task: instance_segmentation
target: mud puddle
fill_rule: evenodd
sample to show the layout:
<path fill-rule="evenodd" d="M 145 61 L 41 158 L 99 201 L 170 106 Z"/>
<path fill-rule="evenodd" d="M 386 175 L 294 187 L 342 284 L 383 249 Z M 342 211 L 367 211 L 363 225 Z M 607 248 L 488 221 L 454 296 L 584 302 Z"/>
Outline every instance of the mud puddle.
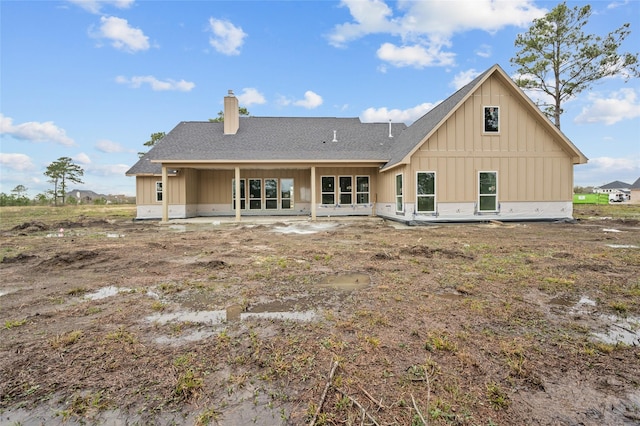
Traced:
<path fill-rule="evenodd" d="M 275 226 L 272 232 L 275 232 L 285 234 L 296 234 L 301 235 L 314 234 L 320 232 L 324 232 L 334 230 L 340 225 L 336 223 L 328 223 L 296 223 L 284 224 Z"/>
<path fill-rule="evenodd" d="M 336 290 L 351 291 L 364 288 L 370 285 L 371 281 L 370 276 L 366 274 L 356 273 L 344 274 L 324 277 L 317 285 L 320 287 L 331 288 Z"/>
<path fill-rule="evenodd" d="M 603 314 L 598 312 L 597 306 L 597 302 L 586 296 L 582 296 L 576 303 L 575 299 L 568 296 L 559 296 L 548 301 L 556 311 L 564 312 L 577 317 L 586 316 L 592 330 L 591 336 L 601 342 L 608 344 L 621 344 L 633 346 L 640 345 L 640 317 L 629 316 L 623 317 L 616 315 Z"/>
<path fill-rule="evenodd" d="M 84 295 L 84 299 L 94 300 L 98 300 L 117 295 L 116 294 L 133 291 L 129 288 L 120 287 L 114 286 L 107 286 L 100 289 L 92 293 Z"/>

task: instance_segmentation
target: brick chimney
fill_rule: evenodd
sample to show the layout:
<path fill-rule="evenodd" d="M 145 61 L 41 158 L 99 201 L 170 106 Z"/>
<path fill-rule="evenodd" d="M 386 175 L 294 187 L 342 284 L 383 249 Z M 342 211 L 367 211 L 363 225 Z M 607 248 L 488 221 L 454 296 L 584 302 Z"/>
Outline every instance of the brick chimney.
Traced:
<path fill-rule="evenodd" d="M 231 135 L 236 134 L 239 128 L 239 105 L 238 100 L 235 96 L 232 90 L 228 90 L 228 95 L 224 97 L 224 135 Z"/>

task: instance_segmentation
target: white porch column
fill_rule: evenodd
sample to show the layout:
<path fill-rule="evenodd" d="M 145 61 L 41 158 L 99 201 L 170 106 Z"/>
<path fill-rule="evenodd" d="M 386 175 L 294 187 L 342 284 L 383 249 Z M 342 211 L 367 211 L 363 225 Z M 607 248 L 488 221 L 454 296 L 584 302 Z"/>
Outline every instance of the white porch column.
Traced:
<path fill-rule="evenodd" d="M 235 168 L 235 195 L 236 193 L 235 202 L 235 218 L 236 222 L 241 222 L 241 190 L 240 173 L 240 169 L 237 165 Z"/>
<path fill-rule="evenodd" d="M 162 168 L 162 222 L 167 222 L 168 220 L 168 172 L 167 167 L 163 165 Z"/>
<path fill-rule="evenodd" d="M 311 169 L 311 217 L 312 221 L 316 221 L 316 170 L 315 166 L 312 166 Z"/>

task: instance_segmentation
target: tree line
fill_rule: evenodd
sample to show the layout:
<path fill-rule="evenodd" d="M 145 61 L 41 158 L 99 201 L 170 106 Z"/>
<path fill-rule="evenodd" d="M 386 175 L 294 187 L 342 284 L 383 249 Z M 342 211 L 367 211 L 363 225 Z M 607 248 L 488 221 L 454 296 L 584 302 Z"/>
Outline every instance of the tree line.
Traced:
<path fill-rule="evenodd" d="M 67 202 L 72 201 L 77 204 L 76 198 L 67 196 L 67 190 L 70 183 L 80 184 L 84 183 L 81 178 L 84 174 L 84 170 L 69 157 L 60 157 L 59 159 L 51 163 L 47 168 L 43 174 L 49 178 L 48 182 L 52 184 L 53 188 L 43 193 L 37 194 L 33 199 L 29 199 L 26 195 L 28 188 L 21 184 L 16 186 L 10 193 L 12 194 L 0 193 L 0 206 L 15 206 L 38 205 L 45 205 L 53 203 L 55 205 L 63 205 Z"/>

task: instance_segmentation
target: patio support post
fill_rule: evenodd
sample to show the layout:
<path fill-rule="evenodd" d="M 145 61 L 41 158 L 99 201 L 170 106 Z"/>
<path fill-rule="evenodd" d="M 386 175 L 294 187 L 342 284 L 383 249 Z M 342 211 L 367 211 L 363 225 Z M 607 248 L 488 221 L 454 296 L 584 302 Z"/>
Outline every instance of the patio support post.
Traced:
<path fill-rule="evenodd" d="M 162 168 L 162 222 L 168 222 L 168 182 L 168 172 L 167 167 L 163 165 Z"/>
<path fill-rule="evenodd" d="M 237 165 L 235 168 L 235 195 L 236 193 L 235 202 L 235 218 L 236 222 L 241 222 L 241 194 L 240 169 Z"/>
<path fill-rule="evenodd" d="M 311 169 L 311 217 L 312 221 L 316 221 L 316 170 L 315 166 L 312 166 Z"/>

